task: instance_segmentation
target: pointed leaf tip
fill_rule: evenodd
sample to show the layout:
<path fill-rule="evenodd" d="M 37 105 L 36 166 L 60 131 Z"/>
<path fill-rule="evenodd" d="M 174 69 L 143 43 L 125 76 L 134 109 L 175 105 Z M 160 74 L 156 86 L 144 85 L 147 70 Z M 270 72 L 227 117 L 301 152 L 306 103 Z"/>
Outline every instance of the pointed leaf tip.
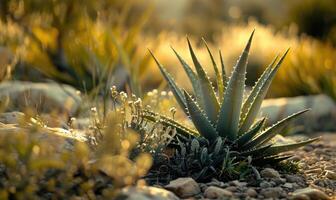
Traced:
<path fill-rule="evenodd" d="M 250 49 L 254 35 L 255 31 L 255 29 L 254 29 L 251 34 L 250 36 L 247 44 L 244 51 L 248 52 Z"/>

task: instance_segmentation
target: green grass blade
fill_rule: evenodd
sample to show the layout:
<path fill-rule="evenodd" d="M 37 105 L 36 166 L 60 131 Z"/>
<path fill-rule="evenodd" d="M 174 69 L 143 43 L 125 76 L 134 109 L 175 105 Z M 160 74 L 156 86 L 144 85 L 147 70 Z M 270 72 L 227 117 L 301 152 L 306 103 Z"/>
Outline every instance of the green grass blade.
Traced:
<path fill-rule="evenodd" d="M 240 147 L 244 145 L 250 141 L 251 141 L 252 138 L 259 133 L 259 132 L 262 128 L 265 123 L 266 119 L 267 118 L 262 118 L 264 119 L 259 120 L 253 128 L 252 126 L 252 129 L 247 132 L 239 137 L 236 142 L 238 145 Z"/>
<path fill-rule="evenodd" d="M 283 128 L 290 122 L 297 117 L 306 112 L 310 110 L 309 109 L 305 109 L 307 110 L 300 111 L 289 116 L 283 119 L 267 129 L 260 134 L 254 139 L 250 142 L 243 146 L 244 149 L 247 149 L 262 145 L 267 142 L 271 139 L 277 134 L 281 131 L 282 127 Z"/>
<path fill-rule="evenodd" d="M 239 121 L 240 114 L 243 98 L 245 86 L 245 79 L 247 62 L 250 48 L 254 32 L 253 31 L 244 50 L 241 55 L 235 67 L 234 68 L 227 87 L 225 91 L 224 98 L 219 115 L 217 126 L 217 131 L 221 136 L 226 137 L 231 140 L 235 140 L 237 137 Z"/>
<path fill-rule="evenodd" d="M 223 95 L 224 88 L 223 81 L 223 80 L 219 71 L 216 63 L 209 47 L 203 37 L 202 40 L 207 49 L 209 55 L 212 62 L 212 63 L 214 70 L 215 73 L 217 86 L 218 90 L 218 94 L 220 98 L 218 99 L 222 99 Z"/>
<path fill-rule="evenodd" d="M 279 145 L 275 145 L 270 148 L 265 152 L 268 156 L 273 155 L 274 155 L 285 152 L 293 150 L 301 147 L 311 143 L 320 139 L 320 137 L 316 137 L 311 139 L 299 142 L 289 144 Z"/>
<path fill-rule="evenodd" d="M 203 136 L 210 141 L 215 141 L 218 136 L 218 135 L 215 129 L 211 123 L 210 121 L 199 107 L 197 104 L 190 96 L 185 90 L 184 93 L 184 94 L 186 98 L 186 102 L 189 114 L 189 116 L 193 122 L 194 125 L 197 130 L 198 130 L 199 134 Z"/>
<path fill-rule="evenodd" d="M 219 108 L 219 103 L 215 94 L 215 92 L 207 75 L 203 68 L 199 62 L 194 52 L 190 42 L 187 38 L 190 53 L 198 75 L 200 81 L 202 92 L 202 97 L 204 105 L 204 109 L 206 114 L 211 122 L 211 123 L 215 123 L 217 119 Z"/>
<path fill-rule="evenodd" d="M 203 108 L 204 105 L 202 97 L 202 91 L 199 79 L 198 79 L 197 75 L 185 61 L 177 52 L 173 47 L 171 47 L 177 57 L 179 61 L 183 67 L 187 75 L 191 82 L 196 99 L 198 104 Z"/>
<path fill-rule="evenodd" d="M 249 96 L 253 95 L 252 98 L 252 103 L 249 104 L 248 109 L 244 118 L 243 118 L 239 133 L 243 133 L 248 130 L 254 121 L 258 114 L 263 100 L 265 97 L 273 79 L 282 63 L 288 52 L 288 49 L 283 56 L 282 56 L 277 64 L 270 72 L 268 76 L 265 76 L 265 79 L 261 81 L 261 83 L 259 86 L 257 82 L 258 87 L 255 90 L 257 91 L 252 91 L 251 95 Z"/>
<path fill-rule="evenodd" d="M 184 96 L 181 90 L 177 85 L 173 78 L 172 77 L 167 71 L 159 62 L 151 51 L 149 50 L 150 53 L 154 59 L 162 74 L 168 83 L 178 103 L 185 113 L 187 114 L 186 104 Z"/>

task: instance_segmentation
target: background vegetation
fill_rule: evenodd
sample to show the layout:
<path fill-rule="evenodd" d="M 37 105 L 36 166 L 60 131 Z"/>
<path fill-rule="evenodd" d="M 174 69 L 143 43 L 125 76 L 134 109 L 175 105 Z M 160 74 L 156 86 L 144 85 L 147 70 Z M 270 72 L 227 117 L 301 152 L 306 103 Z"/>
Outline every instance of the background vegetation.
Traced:
<path fill-rule="evenodd" d="M 167 47 L 172 45 L 183 54 L 185 33 L 199 44 L 201 36 L 208 41 L 211 48 L 222 49 L 226 66 L 232 66 L 242 47 L 244 37 L 253 29 L 257 31 L 255 43 L 249 69 L 251 74 L 248 84 L 252 84 L 273 56 L 281 50 L 291 47 L 291 53 L 275 82 L 269 96 L 293 96 L 319 93 L 323 92 L 333 97 L 334 93 L 333 89 L 335 41 L 336 28 L 335 2 L 331 0 L 321 1 L 315 0 L 303 1 L 279 1 L 265 2 L 257 0 L 249 1 L 210 1 L 190 0 L 165 2 L 157 1 L 144 2 L 140 0 L 120 1 L 56 1 L 40 2 L 36 0 L 17 1 L 13 0 L 1 0 L 1 31 L 0 35 L 2 72 L 9 61 L 17 60 L 13 74 L 14 79 L 41 81 L 50 79 L 70 84 L 83 91 L 97 93 L 106 90 L 103 85 L 116 85 L 120 88 L 128 88 L 138 95 L 142 94 L 141 88 L 147 91 L 159 86 L 162 81 L 160 76 L 152 76 L 158 72 L 145 49 L 150 48 L 158 53 L 158 57 L 175 71 L 177 62 Z M 201 59 L 208 67 L 209 59 Z M 325 77 L 325 72 L 331 76 Z"/>

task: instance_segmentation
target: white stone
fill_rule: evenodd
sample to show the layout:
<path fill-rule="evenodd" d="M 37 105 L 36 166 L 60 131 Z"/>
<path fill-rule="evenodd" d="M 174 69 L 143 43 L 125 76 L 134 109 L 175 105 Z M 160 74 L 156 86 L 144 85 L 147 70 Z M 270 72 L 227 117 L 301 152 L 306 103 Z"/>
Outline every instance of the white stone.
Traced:
<path fill-rule="evenodd" d="M 153 187 L 147 186 L 143 186 L 141 187 L 129 187 L 123 188 L 119 195 L 114 199 L 119 200 L 179 200 L 179 199 L 176 195 L 169 191 L 164 189 Z"/>

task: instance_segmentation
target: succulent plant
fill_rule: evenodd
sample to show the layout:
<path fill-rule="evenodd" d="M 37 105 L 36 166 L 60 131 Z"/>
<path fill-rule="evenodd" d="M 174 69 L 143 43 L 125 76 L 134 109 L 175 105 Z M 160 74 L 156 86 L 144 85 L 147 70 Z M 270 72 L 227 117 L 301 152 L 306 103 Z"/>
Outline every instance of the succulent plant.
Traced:
<path fill-rule="evenodd" d="M 208 166 L 207 170 L 213 171 L 217 175 L 224 163 L 228 154 L 231 160 L 248 160 L 252 163 L 261 165 L 267 163 L 275 163 L 291 157 L 282 153 L 301 147 L 318 139 L 319 138 L 315 138 L 304 141 L 286 144 L 275 144 L 272 140 L 288 123 L 308 110 L 304 110 L 293 114 L 269 127 L 265 127 L 266 117 L 259 118 L 259 111 L 263 100 L 275 75 L 288 52 L 288 49 L 280 58 L 276 57 L 266 69 L 256 83 L 249 94 L 245 96 L 245 80 L 248 57 L 254 33 L 254 30 L 249 39 L 245 48 L 233 69 L 230 78 L 226 74 L 223 59 L 221 52 L 219 51 L 221 67 L 221 73 L 218 68 L 213 55 L 210 49 L 204 40 L 203 41 L 207 49 L 212 62 L 216 77 L 217 93 L 215 90 L 207 74 L 195 54 L 189 39 L 187 38 L 189 49 L 196 73 L 192 69 L 178 53 L 172 48 L 189 78 L 193 89 L 194 95 L 189 94 L 187 91 L 179 87 L 172 77 L 150 51 L 162 74 L 168 83 L 177 101 L 181 108 L 193 123 L 195 129 L 190 128 L 168 117 L 148 110 L 143 112 L 143 117 L 152 121 L 159 119 L 162 124 L 175 128 L 177 132 L 178 147 L 174 155 L 174 159 L 192 155 L 194 161 L 189 165 L 198 164 L 202 165 L 198 170 Z"/>

